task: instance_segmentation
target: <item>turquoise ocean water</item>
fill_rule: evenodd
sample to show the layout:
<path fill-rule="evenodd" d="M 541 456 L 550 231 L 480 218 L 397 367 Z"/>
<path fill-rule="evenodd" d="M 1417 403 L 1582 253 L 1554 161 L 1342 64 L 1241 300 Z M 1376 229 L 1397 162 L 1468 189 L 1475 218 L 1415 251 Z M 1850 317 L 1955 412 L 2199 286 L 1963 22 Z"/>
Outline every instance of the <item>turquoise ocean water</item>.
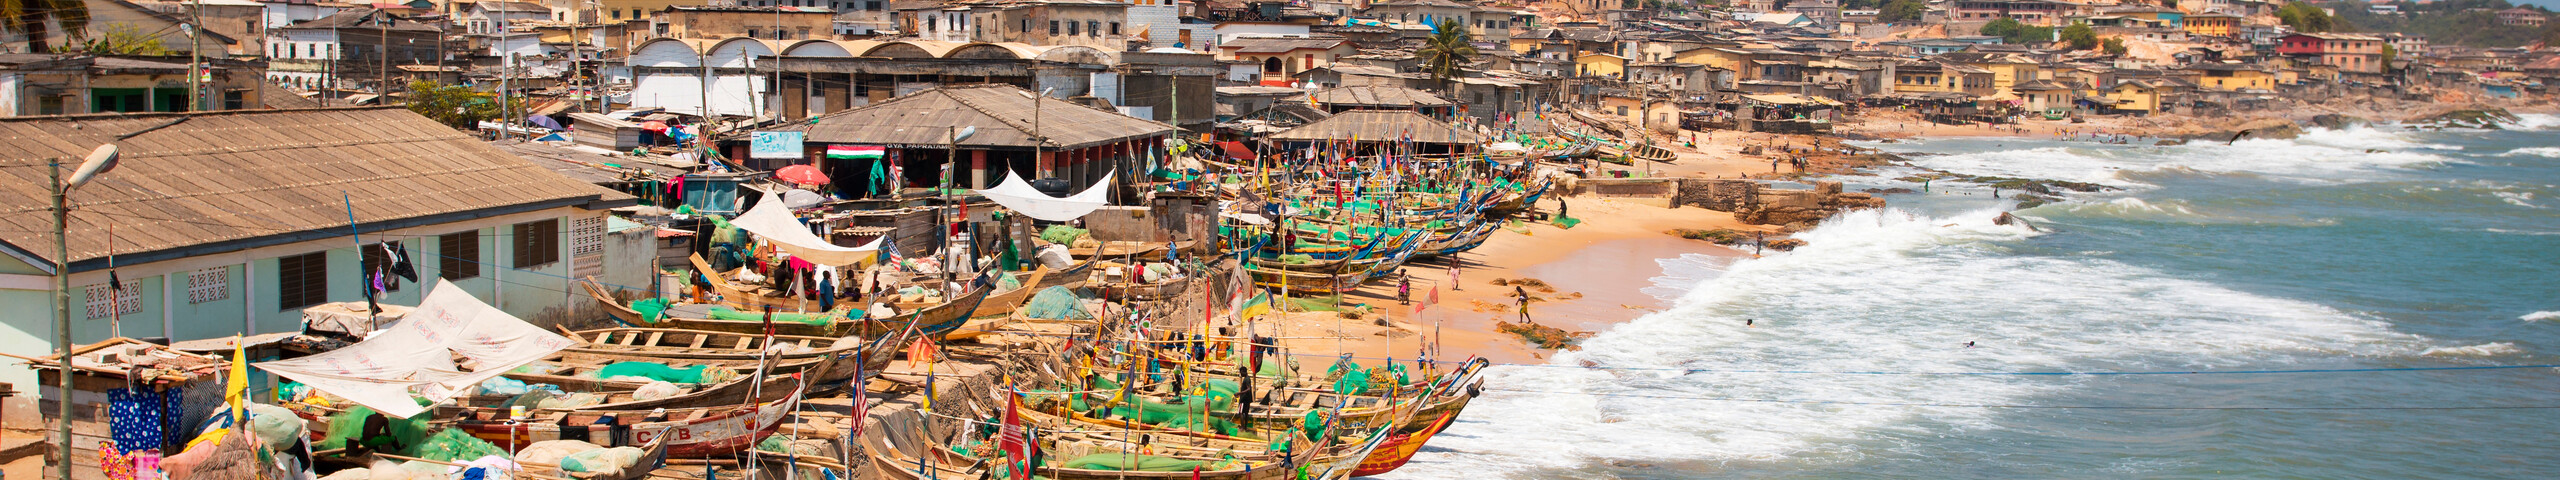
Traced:
<path fill-rule="evenodd" d="M 1547 367 L 1497 367 L 1482 399 L 1393 478 L 2560 478 L 2560 410 L 2475 408 L 2560 405 L 2560 369 L 2180 375 L 2016 375 L 2007 373 L 2375 369 L 2560 364 L 2560 118 L 2531 116 L 2507 130 L 2417 131 L 2392 126 L 2316 131 L 2297 139 L 2163 147 L 2010 139 L 1944 139 L 1868 146 L 1914 154 L 1913 165 L 1959 173 L 2093 182 L 2121 188 L 2015 212 L 2035 228 L 1991 221 L 2013 204 L 1980 185 L 1935 182 L 1928 193 L 1890 195 L 1890 209 L 1847 213 L 1801 235 L 1808 248 L 1741 261 L 1704 256 L 1667 259 L 1650 292 L 1673 307 L 1606 330 Z M 1840 177 L 1853 188 L 1920 188 L 1897 180 L 1914 170 L 1888 167 L 1871 176 Z"/>

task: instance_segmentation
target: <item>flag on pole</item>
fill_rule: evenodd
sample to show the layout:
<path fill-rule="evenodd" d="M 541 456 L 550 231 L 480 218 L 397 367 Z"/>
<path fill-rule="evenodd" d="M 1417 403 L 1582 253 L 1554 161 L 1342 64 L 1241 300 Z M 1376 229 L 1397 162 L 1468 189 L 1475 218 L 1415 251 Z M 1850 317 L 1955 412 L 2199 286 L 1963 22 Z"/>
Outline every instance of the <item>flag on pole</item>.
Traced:
<path fill-rule="evenodd" d="M 1019 395 L 1007 389 L 1004 393 L 1007 398 L 1007 404 L 1000 432 L 999 447 L 1006 457 L 1006 477 L 1012 479 L 1029 479 L 1032 472 L 1031 453 L 1036 447 L 1029 442 L 1025 432 L 1025 426 L 1019 415 Z"/>
<path fill-rule="evenodd" d="M 1414 311 L 1417 314 L 1421 313 L 1425 308 L 1437 302 L 1438 293 L 1436 287 L 1433 287 L 1421 301 L 1415 304 Z"/>
<path fill-rule="evenodd" d="M 886 147 L 878 146 L 832 145 L 826 148 L 826 158 L 835 159 L 875 160 L 884 158 L 886 154 Z"/>

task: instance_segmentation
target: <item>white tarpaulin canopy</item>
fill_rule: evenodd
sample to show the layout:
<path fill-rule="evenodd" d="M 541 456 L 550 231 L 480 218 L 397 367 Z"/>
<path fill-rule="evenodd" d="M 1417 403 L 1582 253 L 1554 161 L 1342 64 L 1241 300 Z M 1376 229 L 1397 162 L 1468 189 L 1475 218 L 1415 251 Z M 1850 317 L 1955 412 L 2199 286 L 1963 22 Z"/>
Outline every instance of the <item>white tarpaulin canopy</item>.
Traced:
<path fill-rule="evenodd" d="M 875 259 L 883 237 L 861 247 L 842 247 L 818 236 L 789 212 L 790 208 L 780 196 L 770 192 L 764 192 L 763 197 L 751 208 L 731 221 L 732 225 L 771 241 L 780 251 L 819 265 L 838 266 L 862 265 Z"/>
<path fill-rule="evenodd" d="M 1065 221 L 1079 218 L 1108 204 L 1108 193 L 1116 172 L 1109 173 L 1087 190 L 1065 198 L 1052 197 L 1036 189 L 1009 170 L 1006 179 L 996 187 L 976 192 L 1008 208 L 1027 216 L 1046 221 Z"/>
<path fill-rule="evenodd" d="M 398 321 L 365 340 L 343 348 L 300 358 L 252 364 L 373 409 L 395 418 L 406 418 L 427 410 L 412 400 L 412 391 L 436 404 L 466 391 L 479 383 L 573 345 L 574 341 L 525 322 L 483 302 L 441 278 L 418 306 Z M 453 359 L 458 354 L 470 362 L 459 367 Z M 471 373 L 459 371 L 462 366 L 470 367 Z"/>

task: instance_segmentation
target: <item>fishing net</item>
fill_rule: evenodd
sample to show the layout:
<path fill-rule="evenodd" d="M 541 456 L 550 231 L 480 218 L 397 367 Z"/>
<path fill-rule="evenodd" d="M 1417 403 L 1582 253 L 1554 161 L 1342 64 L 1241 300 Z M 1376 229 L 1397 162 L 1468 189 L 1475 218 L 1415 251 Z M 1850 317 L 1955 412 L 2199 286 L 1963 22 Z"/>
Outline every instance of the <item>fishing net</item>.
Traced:
<path fill-rule="evenodd" d="M 422 443 L 427 438 L 428 420 L 432 418 L 432 412 L 422 412 L 418 416 L 406 419 L 390 419 L 368 407 L 358 405 L 337 414 L 327 417 L 328 427 L 323 439 L 313 444 L 313 448 L 323 450 L 349 447 L 350 443 L 394 451 Z M 384 430 L 367 437 L 366 426 L 368 418 L 385 418 Z"/>
<path fill-rule="evenodd" d="M 634 400 L 658 400 L 676 396 L 685 393 L 683 389 L 671 383 L 656 380 L 634 390 L 632 396 Z"/>
<path fill-rule="evenodd" d="M 717 369 L 702 365 L 683 368 L 675 368 L 662 363 L 651 362 L 626 361 L 613 363 L 596 371 L 595 378 L 612 379 L 623 377 L 634 377 L 647 380 L 681 384 L 702 384 L 717 383 L 735 378 L 735 372 L 727 369 Z"/>
<path fill-rule="evenodd" d="M 508 453 L 491 443 L 474 437 L 464 430 L 450 428 L 439 431 L 411 450 L 408 456 L 437 461 L 454 462 L 475 459 L 490 455 L 504 456 Z"/>
<path fill-rule="evenodd" d="M 1279 257 L 1280 261 L 1284 264 L 1289 265 L 1302 265 L 1311 264 L 1315 261 L 1311 255 L 1299 254 L 1293 255 L 1283 255 Z"/>
<path fill-rule="evenodd" d="M 1041 290 L 1019 310 L 1028 318 L 1048 320 L 1093 320 L 1092 315 L 1083 308 L 1081 301 L 1071 290 L 1063 286 L 1054 286 Z"/>
<path fill-rule="evenodd" d="M 1134 455 L 1123 453 L 1095 453 L 1070 460 L 1059 466 L 1066 469 L 1165 472 L 1182 472 L 1205 467 L 1208 462 L 1149 455 Z"/>
<path fill-rule="evenodd" d="M 667 299 L 655 298 L 649 298 L 632 302 L 629 307 L 641 314 L 644 321 L 652 323 L 660 321 L 665 311 L 670 307 L 670 303 Z"/>
<path fill-rule="evenodd" d="M 1012 273 L 1004 273 L 999 275 L 996 284 L 996 291 L 1011 291 L 1021 288 L 1022 284 L 1018 274 Z"/>
<path fill-rule="evenodd" d="M 250 414 L 250 430 L 264 445 L 279 446 L 293 445 L 295 439 L 303 437 L 306 431 L 306 423 L 290 409 L 274 405 L 259 403 L 249 403 L 246 407 Z"/>
<path fill-rule="evenodd" d="M 1042 231 L 1039 237 L 1044 240 L 1054 244 L 1071 244 L 1077 239 L 1087 235 L 1089 230 L 1062 225 L 1052 225 Z"/>
<path fill-rule="evenodd" d="M 1339 379 L 1335 382 L 1333 390 L 1338 393 L 1352 395 L 1367 395 L 1371 389 L 1371 376 L 1370 371 L 1353 368 L 1343 373 Z"/>

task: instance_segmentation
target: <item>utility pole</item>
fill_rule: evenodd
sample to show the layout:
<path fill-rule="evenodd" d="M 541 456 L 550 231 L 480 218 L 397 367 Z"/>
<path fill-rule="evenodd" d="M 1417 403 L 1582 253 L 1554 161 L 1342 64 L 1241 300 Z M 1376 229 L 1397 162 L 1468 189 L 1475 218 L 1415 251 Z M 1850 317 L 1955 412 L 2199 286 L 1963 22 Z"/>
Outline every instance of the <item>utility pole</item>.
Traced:
<path fill-rule="evenodd" d="M 387 72 L 389 58 L 388 27 L 393 18 L 387 12 L 378 10 L 380 17 L 376 20 L 377 28 L 377 49 L 378 55 L 377 62 L 376 101 L 380 104 L 389 104 L 390 82 Z"/>
<path fill-rule="evenodd" d="M 205 80 L 200 45 L 200 32 L 202 28 L 201 13 L 201 0 L 197 0 L 190 5 L 188 32 L 190 43 L 190 63 L 187 79 L 189 86 L 189 102 L 188 111 L 204 110 L 205 98 L 203 92 L 203 84 Z M 70 371 L 66 367 L 65 374 Z"/>

